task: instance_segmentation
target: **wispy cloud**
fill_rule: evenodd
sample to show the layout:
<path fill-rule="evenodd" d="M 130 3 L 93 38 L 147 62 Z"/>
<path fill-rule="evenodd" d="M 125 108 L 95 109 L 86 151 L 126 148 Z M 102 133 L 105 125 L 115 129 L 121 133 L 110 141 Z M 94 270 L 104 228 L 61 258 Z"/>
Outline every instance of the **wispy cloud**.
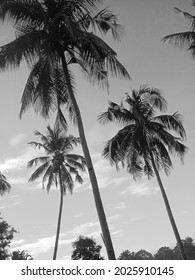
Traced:
<path fill-rule="evenodd" d="M 19 239 L 21 240 L 13 240 L 11 243 L 13 247 L 18 245 L 21 244 L 22 244 L 26 241 L 23 239 Z"/>
<path fill-rule="evenodd" d="M 36 150 L 35 150 L 31 147 L 29 147 L 24 150 L 23 154 L 20 155 L 15 157 L 5 159 L 4 161 L 0 162 L 0 170 L 3 172 L 17 171 L 22 170 L 22 169 L 27 167 L 27 162 L 38 155 L 40 155 L 40 151 Z"/>
<path fill-rule="evenodd" d="M 21 142 L 25 139 L 26 135 L 27 134 L 22 133 L 20 134 L 18 134 L 13 137 L 10 141 L 10 145 L 13 147 L 17 147 L 20 143 L 23 143 Z"/>
<path fill-rule="evenodd" d="M 120 193 L 122 195 L 127 195 L 144 196 L 153 195 L 157 193 L 159 190 L 159 188 L 150 181 L 147 181 L 143 179 L 142 182 L 135 182 L 132 184 L 130 186 Z"/>
<path fill-rule="evenodd" d="M 124 202 L 121 202 L 117 203 L 117 205 L 113 208 L 118 209 L 122 209 L 126 208 L 126 203 Z"/>
<path fill-rule="evenodd" d="M 39 255 L 47 252 L 53 248 L 54 246 L 55 239 L 55 235 L 47 237 L 41 238 L 34 242 L 24 244 L 24 242 L 19 240 L 19 241 L 12 242 L 11 250 L 27 250 L 33 257 L 37 257 Z M 69 245 L 77 239 L 79 235 L 88 235 L 96 237 L 100 235 L 100 227 L 98 222 L 88 222 L 80 225 L 66 232 L 67 233 L 60 234 L 59 245 Z M 19 246 L 16 246 L 20 244 L 23 244 Z"/>
<path fill-rule="evenodd" d="M 101 189 L 112 186 L 116 186 L 121 185 L 125 182 L 127 182 L 130 180 L 128 175 L 121 175 L 119 172 L 117 173 L 114 167 L 110 165 L 109 161 L 106 160 L 102 158 L 100 153 L 98 153 L 92 155 L 92 159 L 93 161 L 94 167 L 98 181 L 99 188 Z M 91 185 L 88 174 L 84 174 L 84 183 L 81 185 L 76 185 L 75 192 L 81 191 L 85 191 L 91 189 Z"/>

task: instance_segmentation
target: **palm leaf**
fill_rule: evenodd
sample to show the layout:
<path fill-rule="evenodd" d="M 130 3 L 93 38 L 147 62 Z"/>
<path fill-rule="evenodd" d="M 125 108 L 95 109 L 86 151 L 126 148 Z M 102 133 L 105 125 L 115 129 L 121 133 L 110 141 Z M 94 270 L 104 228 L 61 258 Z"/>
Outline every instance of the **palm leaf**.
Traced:
<path fill-rule="evenodd" d="M 7 178 L 0 172 L 0 195 L 2 196 L 6 193 L 4 192 L 9 192 L 11 188 L 11 185 L 7 182 Z"/>
<path fill-rule="evenodd" d="M 162 40 L 162 42 L 164 42 L 168 41 L 168 43 L 176 47 L 183 48 L 188 48 L 186 49 L 190 50 L 192 45 L 194 45 L 195 36 L 195 32 L 193 31 L 188 31 L 184 32 L 176 33 L 165 36 Z M 194 55 L 193 51 L 192 54 L 193 55 Z"/>
<path fill-rule="evenodd" d="M 97 118 L 100 123 L 104 125 L 109 122 L 113 122 L 115 121 L 119 122 L 119 123 L 124 125 L 130 123 L 130 122 L 134 122 L 134 115 L 122 106 L 119 105 L 113 102 L 110 102 L 109 100 L 109 107 L 107 111 L 107 112 L 102 113 L 98 115 L 98 118 Z"/>
<path fill-rule="evenodd" d="M 42 23 L 45 15 L 44 9 L 43 9 L 41 4 L 37 1 L 29 0 L 18 1 L 8 0 L 1 0 L 0 3 L 1 7 L 0 12 L 0 18 L 3 22 L 7 17 L 15 21 L 16 22 L 24 23 L 29 22 L 33 23 L 34 25 Z"/>
<path fill-rule="evenodd" d="M 13 41 L 3 46 L 1 46 L 0 51 L 0 69 L 2 70 L 17 69 L 24 60 L 28 63 L 26 64 L 32 65 L 33 63 L 36 59 L 37 55 L 37 51 L 39 47 L 41 42 L 44 38 L 43 33 L 35 30 L 29 30 L 24 34 L 20 36 Z"/>
<path fill-rule="evenodd" d="M 194 30 L 195 26 L 195 17 L 188 13 L 183 11 L 178 8 L 175 7 L 174 10 L 176 13 L 182 13 L 186 20 L 187 19 L 189 22 L 192 30 Z"/>
<path fill-rule="evenodd" d="M 183 126 L 183 119 L 182 115 L 177 112 L 176 112 L 172 115 L 161 115 L 154 118 L 154 121 L 157 121 L 162 124 L 167 128 L 165 129 L 172 130 L 178 134 L 179 134 L 182 139 L 186 139 L 186 134 L 185 130 Z"/>
<path fill-rule="evenodd" d="M 34 181 L 42 175 L 49 166 L 50 165 L 50 161 L 47 161 L 34 171 L 32 175 L 30 176 L 29 181 L 30 182 Z"/>
<path fill-rule="evenodd" d="M 27 163 L 27 167 L 30 168 L 34 165 L 36 166 L 37 165 L 40 163 L 50 162 L 48 161 L 50 161 L 50 157 L 48 156 L 45 156 L 41 157 L 35 158 L 31 160 Z"/>

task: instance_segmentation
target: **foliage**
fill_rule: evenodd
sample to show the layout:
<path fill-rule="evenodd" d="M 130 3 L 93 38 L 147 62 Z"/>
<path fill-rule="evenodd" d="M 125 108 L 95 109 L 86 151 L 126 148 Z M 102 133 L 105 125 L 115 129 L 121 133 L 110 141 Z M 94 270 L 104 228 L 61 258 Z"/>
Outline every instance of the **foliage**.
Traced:
<path fill-rule="evenodd" d="M 30 142 L 29 144 L 37 148 L 42 148 L 46 154 L 46 156 L 42 156 L 31 160 L 28 163 L 28 167 L 40 165 L 33 173 L 28 181 L 33 181 L 43 175 L 42 180 L 42 185 L 45 189 L 45 183 L 48 193 L 52 185 L 60 188 L 60 203 L 55 244 L 54 248 L 53 259 L 56 259 L 57 255 L 58 244 L 60 232 L 61 220 L 63 204 L 63 197 L 66 193 L 67 188 L 72 194 L 74 184 L 74 180 L 79 183 L 83 183 L 83 179 L 79 173 L 85 171 L 86 163 L 84 157 L 79 155 L 70 153 L 73 149 L 73 147 L 80 143 L 80 139 L 75 137 L 71 135 L 66 134 L 65 130 L 61 129 L 59 125 L 55 125 L 53 130 L 49 125 L 47 128 L 46 136 L 38 131 L 35 132 L 35 135 L 41 139 L 41 142 Z"/>
<path fill-rule="evenodd" d="M 185 250 L 186 253 L 189 260 L 195 260 L 195 244 L 192 238 L 190 237 L 188 237 L 183 240 L 182 240 Z M 181 259 L 181 257 L 179 253 L 179 249 L 177 245 L 173 250 L 173 251 L 175 255 L 177 260 Z"/>
<path fill-rule="evenodd" d="M 111 165 L 115 164 L 118 170 L 118 163 L 122 163 L 122 166 L 126 166 L 128 173 L 132 174 L 134 179 L 141 178 L 144 173 L 149 178 L 154 175 L 154 171 L 152 162 L 151 153 L 153 154 L 156 166 L 158 170 L 163 169 L 168 176 L 172 167 L 172 161 L 168 153 L 179 156 L 182 161 L 187 149 L 188 148 L 181 143 L 186 137 L 185 131 L 182 122 L 182 116 L 177 112 L 171 115 L 166 115 L 166 114 L 155 116 L 156 110 L 165 111 L 167 108 L 167 103 L 158 89 L 141 86 L 139 90 L 132 90 L 132 95 L 126 94 L 125 102 L 127 105 L 127 109 L 122 102 L 120 105 L 113 102 L 109 102 L 109 106 L 107 111 L 99 115 L 98 120 L 103 124 L 111 122 L 118 123 L 124 127 L 111 139 L 107 143 L 103 152 L 103 157 L 110 161 Z M 177 136 L 172 135 L 169 131 L 173 131 Z"/>
<path fill-rule="evenodd" d="M 137 252 L 131 252 L 128 250 L 123 251 L 118 258 L 120 260 L 147 260 L 151 259 L 158 260 L 181 260 L 181 255 L 178 246 L 176 245 L 172 250 L 170 247 L 164 246 L 158 249 L 156 253 L 155 254 L 151 254 L 151 253 L 145 250 L 140 250 Z M 187 259 L 191 260 L 195 260 L 195 244 L 192 238 L 191 237 L 187 237 L 183 240 L 182 240 L 186 254 L 187 254 Z"/>
<path fill-rule="evenodd" d="M 10 254 L 9 251 L 10 244 L 12 240 L 14 237 L 14 233 L 17 233 L 17 231 L 12 227 L 4 220 L 0 216 L 0 260 L 3 260 L 8 259 Z"/>
<path fill-rule="evenodd" d="M 113 35 L 114 39 L 119 39 L 121 26 L 117 23 L 117 16 L 106 9 L 97 12 L 100 1 L 58 1 L 54 0 L 48 1 L 36 1 L 32 0 L 26 1 L 0 0 L 0 18 L 3 22 L 7 19 L 12 20 L 16 33 L 16 39 L 0 48 L 0 70 L 18 69 L 23 61 L 26 61 L 31 70 L 22 96 L 20 116 L 31 106 L 45 118 L 50 116 L 50 111 L 57 111 L 58 115 L 57 118 L 66 128 L 67 124 L 59 106 L 66 104 L 71 117 L 75 120 L 74 109 L 69 98 L 69 94 L 60 59 L 60 52 L 64 53 L 69 67 L 69 77 L 71 81 L 72 90 L 74 87 L 74 77 L 71 71 L 71 64 L 77 64 L 84 74 L 92 83 L 97 82 L 103 86 L 108 86 L 108 81 L 107 74 L 109 73 L 115 76 L 130 78 L 126 70 L 117 59 L 117 55 L 115 51 L 102 40 L 95 32 L 98 29 L 103 36 L 109 32 Z"/>
<path fill-rule="evenodd" d="M 33 260 L 32 256 L 26 251 L 24 250 L 20 251 L 18 250 L 16 251 L 12 251 L 11 258 L 11 260 Z"/>
<path fill-rule="evenodd" d="M 78 0 L 74 1 L 66 0 L 62 1 L 54 0 L 29 0 L 25 1 L 21 0 L 0 0 L 0 20 L 4 21 L 8 19 L 12 22 L 16 32 L 16 36 L 15 40 L 0 47 L 0 70 L 18 69 L 24 60 L 30 68 L 31 72 L 28 79 L 22 96 L 21 103 L 20 117 L 31 106 L 45 118 L 49 117 L 51 112 L 57 112 L 56 124 L 57 123 L 67 130 L 67 122 L 61 111 L 63 105 L 65 105 L 71 119 L 78 127 L 80 137 L 83 150 L 86 160 L 98 215 L 108 254 L 110 259 L 115 259 L 114 251 L 100 195 L 96 176 L 89 151 L 85 136 L 80 110 L 75 97 L 75 81 L 72 72 L 71 64 L 76 64 L 90 81 L 108 89 L 108 75 L 130 79 L 130 77 L 127 71 L 117 58 L 117 53 L 98 35 L 105 35 L 110 32 L 114 39 L 119 39 L 120 29 L 116 15 L 106 9 L 99 11 L 99 5 L 103 2 L 100 0 Z"/>
<path fill-rule="evenodd" d="M 73 251 L 71 257 L 71 259 L 76 260 L 103 260 L 104 258 L 100 256 L 100 251 L 102 247 L 101 245 L 97 245 L 94 239 L 90 237 L 84 236 L 79 236 L 77 240 L 72 244 L 74 250 Z"/>
<path fill-rule="evenodd" d="M 28 162 L 28 167 L 40 165 L 32 174 L 29 179 L 31 182 L 43 175 L 42 181 L 42 185 L 49 193 L 52 183 L 57 187 L 59 183 L 63 193 L 64 195 L 67 189 L 72 193 L 74 185 L 74 181 L 72 175 L 75 177 L 75 181 L 80 183 L 84 182 L 79 172 L 84 172 L 86 164 L 84 157 L 76 154 L 71 154 L 70 152 L 76 145 L 80 143 L 80 139 L 71 135 L 67 135 L 65 131 L 56 125 L 53 130 L 50 126 L 47 126 L 47 130 L 45 135 L 36 130 L 35 135 L 40 138 L 40 142 L 33 141 L 29 143 L 33 147 L 44 150 L 46 156 L 37 157 L 33 159 Z"/>
<path fill-rule="evenodd" d="M 0 216 L 0 260 L 31 260 L 32 258 L 32 256 L 26 251 L 14 251 L 10 252 L 10 245 L 14 237 L 14 234 L 18 232 L 12 227 L 4 220 Z"/>
<path fill-rule="evenodd" d="M 162 40 L 163 42 L 167 42 L 172 45 L 176 47 L 183 48 L 185 48 L 191 55 L 194 59 L 195 53 L 195 16 L 187 12 L 183 11 L 178 8 L 175 8 L 175 12 L 183 14 L 184 18 L 187 20 L 189 28 L 189 30 L 182 32 L 175 33 L 165 36 Z M 192 1 L 192 6 L 194 6 L 195 8 L 195 1 Z"/>
<path fill-rule="evenodd" d="M 176 259 L 176 257 L 174 251 L 170 248 L 166 246 L 162 247 L 161 247 L 154 256 L 154 259 L 159 260 L 172 260 Z"/>
<path fill-rule="evenodd" d="M 126 251 L 123 251 L 120 255 L 118 259 L 121 260 L 149 260 L 153 259 L 153 257 L 151 253 L 145 250 L 140 250 L 137 252 L 131 252 L 128 250 L 124 250 Z"/>
<path fill-rule="evenodd" d="M 9 192 L 11 188 L 11 186 L 8 182 L 6 177 L 0 172 L 0 196 L 2 196 L 6 193 L 4 192 Z"/>

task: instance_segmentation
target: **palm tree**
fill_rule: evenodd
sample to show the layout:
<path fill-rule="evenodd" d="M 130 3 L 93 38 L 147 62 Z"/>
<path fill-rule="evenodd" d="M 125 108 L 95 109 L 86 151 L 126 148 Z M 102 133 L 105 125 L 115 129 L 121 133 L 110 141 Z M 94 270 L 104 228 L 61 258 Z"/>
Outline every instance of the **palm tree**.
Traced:
<path fill-rule="evenodd" d="M 180 13 L 182 13 L 185 18 L 189 23 L 190 29 L 187 31 L 171 34 L 166 36 L 161 40 L 164 42 L 168 41 L 171 44 L 176 47 L 182 48 L 186 48 L 191 54 L 193 58 L 195 55 L 195 16 L 191 15 L 190 13 L 186 12 L 183 11 L 178 8 L 174 8 L 175 12 Z M 195 7 L 195 1 L 193 0 L 191 5 Z"/>
<path fill-rule="evenodd" d="M 74 62 L 80 67 L 84 74 L 93 83 L 97 81 L 99 85 L 108 87 L 108 74 L 119 77 L 130 78 L 126 70 L 117 59 L 116 52 L 103 41 L 98 35 L 94 34 L 95 30 L 104 35 L 110 31 L 115 39 L 119 39 L 119 34 L 120 26 L 117 22 L 117 17 L 111 12 L 105 9 L 98 12 L 98 4 L 102 2 L 101 0 L 79 0 L 75 1 L 67 0 L 62 1 L 58 0 L 44 0 L 40 1 L 28 0 L 0 0 L 0 18 L 4 21 L 7 16 L 14 22 L 14 26 L 17 31 L 15 40 L 5 45 L 0 48 L 0 69 L 4 70 L 9 69 L 18 68 L 23 60 L 31 67 L 31 72 L 24 91 L 21 102 L 22 102 L 20 117 L 24 112 L 31 105 L 44 116 L 48 116 L 51 109 L 57 110 L 58 114 L 58 121 L 62 119 L 64 127 L 66 125 L 66 121 L 61 112 L 61 105 L 66 104 L 69 112 L 75 123 L 77 123 L 83 151 L 86 161 L 100 223 L 109 259 L 115 259 L 115 255 L 105 214 L 100 194 L 97 180 L 87 143 L 80 111 L 75 95 L 74 86 L 74 78 L 71 72 L 71 66 Z M 63 91 L 59 90 L 56 93 L 56 83 L 57 71 L 60 72 L 60 84 L 64 86 Z"/>
<path fill-rule="evenodd" d="M 172 167 L 172 163 L 169 154 L 178 155 L 182 161 L 187 148 L 180 142 L 186 138 L 186 134 L 182 122 L 182 116 L 177 112 L 172 115 L 161 115 L 155 116 L 156 110 L 164 111 L 167 107 L 166 101 L 162 96 L 160 90 L 143 86 L 138 90 L 132 90 L 132 96 L 126 94 L 126 102 L 129 106 L 126 109 L 122 102 L 121 105 L 111 102 L 110 101 L 108 111 L 100 114 L 98 118 L 101 123 L 104 124 L 108 122 L 117 122 L 124 126 L 112 139 L 108 141 L 104 149 L 103 154 L 105 158 L 109 159 L 111 164 L 115 164 L 117 168 L 119 163 L 127 167 L 128 173 L 132 174 L 134 179 L 141 177 L 144 173 L 149 178 L 155 174 L 158 182 L 173 230 L 183 259 L 186 259 L 186 257 L 181 239 L 179 235 L 167 197 L 159 174 L 159 170 L 163 169 L 168 176 Z M 178 137 L 174 136 L 168 131 L 172 130 Z"/>
<path fill-rule="evenodd" d="M 46 152 L 46 156 L 41 156 L 33 159 L 28 162 L 28 167 L 35 165 L 41 164 L 33 173 L 28 181 L 33 181 L 43 175 L 42 182 L 43 188 L 47 187 L 46 188 L 48 192 L 49 192 L 52 185 L 56 185 L 56 187 L 60 186 L 60 204 L 59 211 L 55 244 L 53 258 L 55 261 L 57 254 L 58 244 L 59 238 L 61 221 L 63 204 L 63 197 L 65 194 L 67 189 L 72 193 L 74 185 L 74 181 L 71 175 L 74 175 L 77 182 L 82 183 L 83 180 L 79 172 L 84 172 L 86 164 L 85 160 L 82 156 L 75 154 L 70 153 L 74 146 L 81 142 L 79 139 L 71 135 L 67 136 L 64 131 L 59 128 L 59 126 L 55 126 L 53 130 L 48 125 L 46 136 L 38 131 L 34 132 L 36 136 L 40 137 L 41 142 L 30 142 L 29 144 L 37 148 L 42 148 Z"/>
<path fill-rule="evenodd" d="M 6 177 L 0 172 L 0 195 L 2 196 L 6 193 L 4 192 L 9 192 L 11 188 L 11 186 L 7 181 Z"/>

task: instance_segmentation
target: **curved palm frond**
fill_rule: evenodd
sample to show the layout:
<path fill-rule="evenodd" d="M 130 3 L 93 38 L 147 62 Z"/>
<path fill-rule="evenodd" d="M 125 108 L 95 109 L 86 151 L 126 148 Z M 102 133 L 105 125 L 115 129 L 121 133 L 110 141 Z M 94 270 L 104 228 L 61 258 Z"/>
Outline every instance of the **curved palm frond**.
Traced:
<path fill-rule="evenodd" d="M 38 25 L 42 23 L 45 17 L 45 12 L 40 2 L 39 1 L 29 0 L 18 1 L 10 0 L 1 0 L 0 3 L 1 7 L 0 12 L 0 19 L 3 21 L 7 18 L 13 19 L 16 23 L 18 22 L 26 24 L 26 22 L 31 22 L 31 24 Z"/>
<path fill-rule="evenodd" d="M 42 40 L 46 40 L 44 33 L 27 27 L 25 33 L 21 35 L 11 42 L 7 44 L 0 47 L 0 69 L 2 70 L 17 69 L 24 60 L 26 61 L 28 65 L 31 65 L 36 61 L 38 49 L 39 49 Z"/>
<path fill-rule="evenodd" d="M 0 172 L 0 194 L 2 197 L 5 193 L 10 191 L 11 187 L 11 186 L 8 182 L 6 177 Z"/>
<path fill-rule="evenodd" d="M 120 40 L 120 34 L 122 31 L 122 26 L 116 22 L 118 21 L 117 16 L 110 11 L 106 8 L 105 8 L 100 11 L 94 16 L 92 16 L 89 14 L 84 15 L 83 19 L 81 21 L 81 25 L 85 27 L 87 29 L 89 29 L 90 25 L 92 28 L 92 30 L 96 31 L 96 26 L 102 35 L 106 35 L 108 31 L 111 31 L 112 35 L 115 40 Z"/>
<path fill-rule="evenodd" d="M 46 162 L 42 164 L 39 168 L 36 169 L 30 177 L 29 180 L 29 182 L 33 182 L 34 181 L 42 175 L 49 166 L 50 165 L 50 161 L 46 161 Z"/>
<path fill-rule="evenodd" d="M 97 119 L 100 123 L 104 125 L 109 122 L 113 122 L 116 121 L 121 124 L 125 124 L 124 125 L 129 123 L 134 122 L 134 116 L 132 113 L 122 106 L 115 103 L 109 101 L 109 106 L 107 111 L 98 115 Z"/>
<path fill-rule="evenodd" d="M 159 123 L 163 124 L 164 127 L 169 130 L 173 130 L 175 133 L 179 134 L 182 139 L 186 139 L 186 134 L 185 130 L 183 126 L 183 118 L 181 114 L 177 112 L 176 112 L 172 115 L 163 115 L 157 116 L 153 118 L 154 121 L 158 121 Z"/>
<path fill-rule="evenodd" d="M 45 156 L 41 157 L 35 158 L 31 160 L 27 163 L 27 167 L 30 168 L 34 165 L 36 166 L 37 164 L 42 163 L 49 162 L 50 158 L 49 156 Z"/>

